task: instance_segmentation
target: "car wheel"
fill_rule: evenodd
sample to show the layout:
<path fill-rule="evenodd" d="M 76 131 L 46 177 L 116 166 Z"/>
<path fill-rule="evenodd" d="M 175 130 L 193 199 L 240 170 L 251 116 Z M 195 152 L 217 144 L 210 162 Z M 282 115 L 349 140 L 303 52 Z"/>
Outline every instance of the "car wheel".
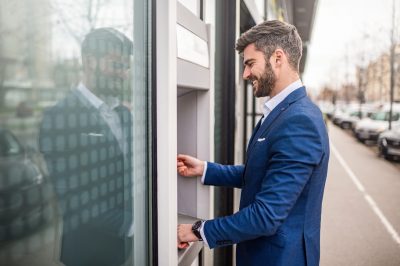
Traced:
<path fill-rule="evenodd" d="M 381 141 L 379 141 L 378 146 L 378 156 L 383 157 L 385 157 L 386 152 L 385 149 L 382 144 Z"/>
<path fill-rule="evenodd" d="M 344 129 L 349 129 L 350 128 L 350 124 L 348 122 L 344 122 L 341 124 L 341 128 Z"/>
<path fill-rule="evenodd" d="M 364 143 L 365 143 L 365 140 L 359 137 L 358 133 L 356 136 L 356 137 L 359 142 Z"/>
<path fill-rule="evenodd" d="M 385 159 L 389 161 L 392 161 L 394 157 L 393 156 L 386 153 L 384 156 Z"/>
<path fill-rule="evenodd" d="M 392 158 L 392 156 L 387 153 L 387 149 L 384 145 L 383 142 L 386 142 L 386 139 L 382 138 L 384 139 L 382 139 L 378 141 L 378 145 L 379 155 L 384 157 L 387 160 L 391 160 Z"/>

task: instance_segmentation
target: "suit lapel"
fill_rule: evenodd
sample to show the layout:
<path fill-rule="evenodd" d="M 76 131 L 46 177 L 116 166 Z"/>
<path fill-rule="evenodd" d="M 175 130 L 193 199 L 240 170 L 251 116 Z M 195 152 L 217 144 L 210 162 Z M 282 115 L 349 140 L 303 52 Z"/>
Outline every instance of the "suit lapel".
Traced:
<path fill-rule="evenodd" d="M 250 145 L 252 142 L 259 129 L 260 128 L 263 117 L 258 121 L 258 122 L 252 133 L 252 135 L 249 141 L 248 145 L 247 150 L 249 150 Z"/>
<path fill-rule="evenodd" d="M 102 116 L 100 113 L 100 110 L 96 109 L 78 90 L 74 89 L 72 91 L 72 95 L 77 98 L 76 99 L 77 103 L 81 103 L 79 105 L 82 110 L 81 112 L 84 113 L 88 114 L 90 126 L 90 131 L 94 131 L 92 132 L 83 132 L 86 133 L 97 133 L 102 134 L 109 139 L 111 138 L 112 139 L 114 143 L 118 143 L 118 141 L 107 122 Z M 117 145 L 117 146 L 120 151 L 119 145 Z M 121 123 L 122 125 L 122 120 Z"/>
<path fill-rule="evenodd" d="M 122 130 L 123 137 L 127 140 L 129 140 L 130 136 L 131 129 L 132 123 L 132 117 L 130 112 L 127 108 L 122 105 L 120 105 L 115 108 L 114 109 L 118 115 L 119 117 Z"/>
<path fill-rule="evenodd" d="M 71 96 L 74 97 L 73 101 L 77 102 L 77 106 L 81 109 L 80 112 L 88 115 L 89 119 L 88 123 L 91 125 L 95 125 L 96 128 L 92 128 L 95 130 L 99 130 L 105 128 L 107 125 L 106 121 L 101 117 L 99 110 L 94 107 L 86 98 L 86 97 L 76 89 L 72 89 L 72 93 Z M 102 132 L 100 133 L 104 133 L 106 132 Z"/>
<path fill-rule="evenodd" d="M 275 120 L 279 117 L 282 112 L 286 110 L 289 106 L 289 105 L 306 96 L 306 92 L 304 87 L 300 87 L 302 88 L 297 89 L 287 96 L 282 102 L 278 104 L 266 118 L 258 130 L 254 132 L 252 137 L 249 143 L 247 154 L 250 154 L 251 151 L 260 136 L 261 136 L 268 130 Z"/>

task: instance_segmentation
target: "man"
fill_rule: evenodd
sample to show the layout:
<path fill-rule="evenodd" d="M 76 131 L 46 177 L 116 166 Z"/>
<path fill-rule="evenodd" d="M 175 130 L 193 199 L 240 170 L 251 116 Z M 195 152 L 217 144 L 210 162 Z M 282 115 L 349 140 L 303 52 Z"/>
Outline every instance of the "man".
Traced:
<path fill-rule="evenodd" d="M 302 50 L 302 42 L 294 25 L 274 20 L 261 23 L 244 33 L 237 41 L 236 50 L 243 55 L 244 69 L 243 78 L 252 83 L 255 97 L 268 97 L 264 105 L 264 115 L 255 128 L 247 149 L 247 159 L 244 165 L 228 166 L 202 161 L 186 155 L 178 155 L 177 169 L 180 175 L 187 176 L 202 176 L 202 182 L 206 185 L 228 186 L 242 189 L 240 207 L 239 211 L 233 215 L 206 221 L 198 221 L 193 225 L 183 224 L 178 226 L 178 247 L 184 248 L 188 243 L 201 239 L 211 248 L 228 245 L 237 244 L 237 265 L 281 265 L 288 266 L 319 265 L 321 207 L 329 156 L 329 142 L 321 112 L 309 99 L 299 77 L 299 66 Z"/>
<path fill-rule="evenodd" d="M 132 214 L 131 151 L 130 145 L 132 124 L 130 110 L 122 105 L 120 98 L 123 94 L 123 84 L 127 77 L 132 49 L 132 43 L 126 36 L 112 28 L 102 28 L 91 31 L 86 37 L 81 46 L 82 58 L 83 80 L 53 107 L 45 111 L 40 129 L 39 146 L 46 160 L 50 176 L 54 186 L 62 219 L 62 231 L 60 253 L 60 261 L 66 265 L 96 265 L 113 266 L 121 265 L 129 259 L 132 246 Z"/>

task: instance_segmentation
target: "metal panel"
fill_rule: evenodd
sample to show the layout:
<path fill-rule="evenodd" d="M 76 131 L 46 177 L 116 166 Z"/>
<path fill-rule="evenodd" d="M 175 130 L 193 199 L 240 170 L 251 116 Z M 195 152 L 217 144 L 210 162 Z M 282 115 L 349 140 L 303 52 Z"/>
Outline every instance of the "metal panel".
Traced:
<path fill-rule="evenodd" d="M 197 105 L 197 95 L 196 91 L 191 91 L 193 92 L 184 95 L 178 98 L 177 106 L 178 124 L 177 136 L 178 138 L 178 154 L 186 154 L 194 156 L 197 156 L 197 145 L 196 140 L 198 132 L 196 119 L 198 110 Z M 196 209 L 197 201 L 197 179 L 178 176 L 178 213 L 196 217 L 197 217 Z"/>
<path fill-rule="evenodd" d="M 209 89 L 210 83 L 210 74 L 209 69 L 200 66 L 191 62 L 184 60 L 178 58 L 177 67 L 178 65 L 177 78 L 178 86 L 187 88 L 188 89 Z"/>
<path fill-rule="evenodd" d="M 193 63 L 197 64 L 206 68 L 209 68 L 210 63 L 209 56 L 208 44 L 206 40 L 204 40 L 192 32 L 181 25 L 177 24 L 177 46 L 178 58 L 189 61 Z"/>
<path fill-rule="evenodd" d="M 176 79 L 177 75 L 176 54 L 176 0 L 165 0 L 163 1 L 158 1 L 156 6 L 157 12 L 156 20 L 157 33 L 156 37 L 157 55 L 157 119 L 157 171 L 158 175 L 157 179 L 158 189 L 157 193 L 158 199 L 158 251 L 159 265 L 166 265 L 170 266 L 178 264 L 178 258 L 176 248 L 177 206 L 177 186 L 176 165 L 177 143 L 177 115 L 176 111 L 177 99 L 176 95 L 177 85 Z"/>
<path fill-rule="evenodd" d="M 193 13 L 180 3 L 178 1 L 177 6 L 177 23 L 193 32 L 195 34 L 204 40 L 208 42 L 208 34 L 206 24 L 201 20 L 193 14 Z"/>

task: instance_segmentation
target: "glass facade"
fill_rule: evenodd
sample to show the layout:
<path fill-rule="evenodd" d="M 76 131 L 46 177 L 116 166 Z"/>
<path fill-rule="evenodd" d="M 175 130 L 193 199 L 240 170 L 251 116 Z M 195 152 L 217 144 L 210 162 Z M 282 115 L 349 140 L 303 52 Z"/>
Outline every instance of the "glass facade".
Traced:
<path fill-rule="evenodd" d="M 151 26 L 148 18 L 149 2 L 140 0 L 79 0 L 32 0 L 14 1 L 0 0 L 0 265 L 148 265 L 151 257 L 149 248 L 150 202 L 150 122 L 149 48 L 151 44 L 148 33 Z"/>

